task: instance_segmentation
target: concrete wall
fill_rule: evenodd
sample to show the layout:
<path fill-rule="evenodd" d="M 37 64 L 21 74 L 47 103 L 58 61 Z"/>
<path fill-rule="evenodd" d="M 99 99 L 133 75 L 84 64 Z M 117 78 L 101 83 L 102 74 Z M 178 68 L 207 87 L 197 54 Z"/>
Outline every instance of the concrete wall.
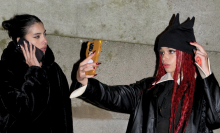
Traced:
<path fill-rule="evenodd" d="M 36 15 L 43 21 L 48 35 L 48 43 L 55 55 L 56 60 L 63 70 L 68 79 L 69 85 L 71 84 L 71 73 L 73 65 L 79 60 L 80 56 L 81 44 L 89 40 L 96 39 L 104 39 L 103 47 L 100 59 L 101 64 L 98 69 L 96 78 L 105 83 L 110 85 L 123 84 L 128 84 L 133 83 L 145 77 L 153 76 L 155 64 L 155 58 L 153 50 L 155 39 L 166 27 L 169 23 L 170 19 L 173 14 L 180 13 L 180 21 L 183 22 L 189 17 L 195 16 L 196 19 L 194 28 L 197 41 L 208 51 L 212 69 L 218 81 L 220 81 L 220 71 L 218 67 L 220 64 L 219 55 L 220 57 L 220 49 L 219 45 L 220 39 L 220 26 L 218 22 L 220 21 L 220 0 L 196 0 L 192 1 L 182 0 L 67 0 L 63 1 L 43 0 L 12 0 L 8 1 L 0 0 L 0 20 L 2 21 L 11 17 L 15 14 L 27 13 Z M 115 113 L 97 108 L 78 99 L 72 99 L 72 108 L 75 133 L 121 133 L 125 132 L 129 115 L 125 114 Z M 0 54 L 10 40 L 5 31 L 0 28 Z M 220 132 L 216 130 L 215 133 Z"/>

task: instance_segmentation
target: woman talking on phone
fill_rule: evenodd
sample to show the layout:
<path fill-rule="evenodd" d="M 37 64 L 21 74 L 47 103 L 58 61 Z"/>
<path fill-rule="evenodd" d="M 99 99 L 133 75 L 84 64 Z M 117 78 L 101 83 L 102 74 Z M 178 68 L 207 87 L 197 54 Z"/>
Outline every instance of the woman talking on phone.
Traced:
<path fill-rule="evenodd" d="M 71 95 L 71 97 L 77 97 L 97 106 L 108 110 L 130 114 L 130 117 L 126 133 L 210 133 L 212 130 L 220 127 L 220 88 L 209 66 L 209 61 L 208 56 L 204 48 L 196 42 L 193 29 L 194 21 L 195 17 L 183 24 L 179 24 L 179 14 L 177 14 L 168 30 L 161 35 L 158 42 L 159 64 L 157 70 L 157 75 L 153 78 L 147 78 L 130 85 L 123 85 L 109 86 L 98 81 L 98 80 L 91 78 L 95 75 L 85 75 L 85 72 L 95 68 L 90 66 L 96 66 L 96 63 L 87 63 L 95 54 L 93 54 L 80 63 L 76 77 L 78 81 L 75 88 L 76 89 Z M 195 62 L 199 59 L 199 65 Z"/>
<path fill-rule="evenodd" d="M 0 133 L 73 133 L 72 123 L 71 104 L 69 97 L 69 88 L 66 77 L 59 66 L 55 61 L 53 53 L 47 44 L 46 31 L 42 22 L 39 18 L 33 15 L 24 14 L 22 15 L 16 15 L 10 19 L 2 22 L 2 27 L 8 31 L 8 36 L 13 39 L 4 50 L 0 62 L 0 82 L 1 86 L 0 91 Z M 38 51 L 43 53 L 41 57 L 36 58 L 35 53 Z M 20 43 L 24 43 L 24 45 L 19 45 L 18 42 L 20 40 Z M 27 40 L 25 43 L 19 39 Z"/>

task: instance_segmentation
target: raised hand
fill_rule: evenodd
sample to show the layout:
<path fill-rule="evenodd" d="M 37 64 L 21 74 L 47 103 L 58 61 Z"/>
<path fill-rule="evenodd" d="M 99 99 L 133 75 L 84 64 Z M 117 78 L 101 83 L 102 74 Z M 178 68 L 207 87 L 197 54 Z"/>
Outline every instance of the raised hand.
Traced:
<path fill-rule="evenodd" d="M 196 49 L 198 50 L 194 50 L 195 56 L 195 60 L 197 61 L 199 56 L 200 60 L 202 61 L 200 63 L 202 64 L 200 65 L 202 69 L 203 69 L 207 76 L 211 74 L 210 73 L 208 61 L 208 55 L 204 48 L 202 47 L 204 46 L 202 46 L 196 42 L 190 42 L 190 44 L 198 48 Z"/>
<path fill-rule="evenodd" d="M 95 52 L 94 52 L 79 64 L 79 68 L 78 68 L 76 77 L 78 82 L 79 82 L 83 85 L 87 85 L 88 81 L 88 78 L 91 78 L 97 75 L 98 74 L 90 75 L 86 75 L 85 72 L 96 69 L 96 66 L 102 64 L 100 63 L 96 63 L 98 62 L 92 63 L 88 63 L 91 58 L 95 55 Z"/>
<path fill-rule="evenodd" d="M 30 49 L 29 50 L 27 44 L 24 40 L 24 48 L 22 45 L 21 47 L 23 54 L 25 58 L 26 62 L 27 63 L 29 67 L 34 66 L 39 66 L 40 67 L 39 61 L 38 63 L 36 56 L 35 55 L 35 53 L 36 49 L 34 45 L 32 45 L 29 41 L 29 45 Z"/>

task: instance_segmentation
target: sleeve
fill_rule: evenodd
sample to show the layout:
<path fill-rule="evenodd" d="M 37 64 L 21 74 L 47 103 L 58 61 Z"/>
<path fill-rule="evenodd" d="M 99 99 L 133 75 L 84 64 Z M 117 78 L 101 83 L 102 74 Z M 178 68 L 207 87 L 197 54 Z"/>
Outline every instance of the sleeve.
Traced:
<path fill-rule="evenodd" d="M 123 85 L 109 86 L 98 81 L 98 80 L 91 78 L 92 79 L 88 79 L 88 83 L 84 92 L 81 96 L 77 97 L 79 98 L 94 105 L 107 110 L 124 113 L 128 113 L 130 114 L 135 108 L 139 100 L 142 95 L 142 93 L 148 86 L 150 82 L 146 79 L 139 81 L 134 84 L 128 85 Z M 82 86 L 80 83 L 77 83 L 76 88 L 78 88 Z"/>
<path fill-rule="evenodd" d="M 70 98 L 75 98 L 82 95 L 85 91 L 87 87 L 87 85 L 85 85 L 83 86 L 79 88 L 78 88 L 71 93 Z"/>
<path fill-rule="evenodd" d="M 29 67 L 24 77 L 24 80 L 22 79 L 17 79 L 11 71 L 7 70 L 3 71 L 1 69 L 0 82 L 1 87 L 0 92 L 0 99 L 2 104 L 9 114 L 16 118 L 19 117 L 24 118 L 24 119 L 28 117 L 33 120 L 34 119 L 39 116 L 44 109 L 45 109 L 48 104 L 49 98 L 49 84 L 47 78 L 46 72 L 41 68 L 36 66 L 31 66 L 33 67 Z M 20 81 L 24 81 L 23 83 L 20 83 Z"/>
<path fill-rule="evenodd" d="M 204 84 L 204 88 L 206 97 L 207 105 L 206 120 L 208 123 L 209 128 L 214 129 L 215 129 L 220 127 L 220 90 L 219 85 L 215 77 L 214 78 L 214 74 L 212 74 L 210 75 L 204 79 L 203 80 Z"/>
<path fill-rule="evenodd" d="M 60 81 L 59 85 L 62 91 L 63 107 L 64 105 L 65 114 L 65 118 L 66 122 L 65 123 L 67 131 L 72 132 L 73 132 L 72 124 L 73 126 L 72 117 L 71 101 L 71 99 L 69 97 L 70 94 L 68 82 L 66 77 L 59 65 L 56 62 L 56 68 L 59 78 L 59 83 Z M 61 98 L 60 96 L 59 99 Z"/>

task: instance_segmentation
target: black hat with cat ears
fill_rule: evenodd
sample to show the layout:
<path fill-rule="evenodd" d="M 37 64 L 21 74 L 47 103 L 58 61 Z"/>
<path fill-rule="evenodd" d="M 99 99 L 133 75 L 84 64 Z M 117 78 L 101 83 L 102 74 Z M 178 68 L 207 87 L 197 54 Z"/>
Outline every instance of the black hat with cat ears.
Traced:
<path fill-rule="evenodd" d="M 189 44 L 189 41 L 196 41 L 195 39 L 193 27 L 195 19 L 195 17 L 194 17 L 190 20 L 183 24 L 180 24 L 179 19 L 179 14 L 177 14 L 174 19 L 171 26 L 168 29 L 165 33 L 163 33 L 159 39 L 158 48 L 159 51 L 161 47 L 167 47 L 172 48 L 185 52 L 192 54 L 193 54 L 193 49 L 196 49 L 196 47 Z"/>

